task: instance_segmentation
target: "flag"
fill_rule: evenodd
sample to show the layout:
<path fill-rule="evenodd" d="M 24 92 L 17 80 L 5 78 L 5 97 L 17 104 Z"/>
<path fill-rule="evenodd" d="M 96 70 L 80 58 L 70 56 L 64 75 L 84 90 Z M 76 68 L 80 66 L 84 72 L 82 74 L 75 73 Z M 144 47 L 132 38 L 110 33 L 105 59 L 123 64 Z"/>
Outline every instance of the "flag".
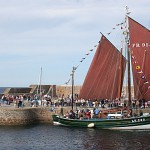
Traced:
<path fill-rule="evenodd" d="M 125 31 L 122 33 L 125 35 L 128 33 Z"/>
<path fill-rule="evenodd" d="M 136 69 L 140 69 L 140 66 L 136 66 Z"/>
<path fill-rule="evenodd" d="M 136 57 L 132 56 L 132 60 L 133 59 Z"/>
<path fill-rule="evenodd" d="M 143 71 L 138 71 L 140 72 L 136 72 L 139 73 L 143 73 Z M 141 75 L 141 77 L 142 77 L 142 76 Z"/>
<path fill-rule="evenodd" d="M 92 51 L 93 51 L 93 49 L 89 50 Z"/>
<path fill-rule="evenodd" d="M 89 55 L 89 53 L 85 54 L 88 55 Z"/>
<path fill-rule="evenodd" d="M 131 12 L 128 12 L 127 15 L 130 15 Z"/>
<path fill-rule="evenodd" d="M 108 34 L 108 35 L 112 33 L 110 32 L 106 34 Z"/>
<path fill-rule="evenodd" d="M 145 80 L 144 84 L 148 84 L 150 82 L 146 81 Z"/>
<path fill-rule="evenodd" d="M 146 77 L 143 75 L 140 77 L 143 79 Z"/>

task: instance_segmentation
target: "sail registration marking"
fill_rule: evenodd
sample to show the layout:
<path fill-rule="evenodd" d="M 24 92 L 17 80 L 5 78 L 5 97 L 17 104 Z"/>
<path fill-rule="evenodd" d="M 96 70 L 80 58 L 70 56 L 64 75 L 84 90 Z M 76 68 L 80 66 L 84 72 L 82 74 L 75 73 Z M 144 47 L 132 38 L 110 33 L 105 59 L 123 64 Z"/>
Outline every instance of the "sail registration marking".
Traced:
<path fill-rule="evenodd" d="M 135 48 L 142 47 L 150 47 L 150 43 L 136 43 L 132 44 L 133 49 L 135 46 Z"/>

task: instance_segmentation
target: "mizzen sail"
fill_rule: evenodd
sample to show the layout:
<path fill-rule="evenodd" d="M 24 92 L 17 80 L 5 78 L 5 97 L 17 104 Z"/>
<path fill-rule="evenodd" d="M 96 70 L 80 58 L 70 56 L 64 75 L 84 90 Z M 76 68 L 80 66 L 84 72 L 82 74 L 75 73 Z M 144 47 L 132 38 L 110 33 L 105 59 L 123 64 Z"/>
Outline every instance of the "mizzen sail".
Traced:
<path fill-rule="evenodd" d="M 132 65 L 133 77 L 134 89 L 134 93 L 135 97 L 137 100 L 141 99 L 150 100 L 150 31 L 146 28 L 137 22 L 130 18 L 129 19 L 129 26 L 130 42 L 130 46 Z"/>
<path fill-rule="evenodd" d="M 125 69 L 125 61 L 126 63 L 125 59 L 112 43 L 104 36 L 102 35 L 100 42 L 98 46 L 95 54 L 90 67 L 87 74 L 80 92 L 80 98 L 89 99 L 93 99 L 91 100 L 98 99 L 116 99 L 118 96 L 118 92 L 120 92 L 120 85 L 122 85 L 122 80 L 123 74 L 122 72 L 121 78 L 120 77 L 120 69 L 122 66 L 124 69 L 121 70 L 121 71 L 124 72 Z M 120 67 L 120 57 L 123 58 L 123 62 Z M 117 79 L 120 79 L 121 79 L 121 81 L 119 80 Z"/>

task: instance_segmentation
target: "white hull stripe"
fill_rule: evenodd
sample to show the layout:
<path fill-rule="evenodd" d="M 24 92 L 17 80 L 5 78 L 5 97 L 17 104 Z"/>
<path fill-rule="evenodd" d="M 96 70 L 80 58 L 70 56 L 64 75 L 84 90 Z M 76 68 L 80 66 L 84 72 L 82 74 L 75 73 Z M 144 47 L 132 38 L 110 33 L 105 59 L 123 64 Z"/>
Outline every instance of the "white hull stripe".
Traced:
<path fill-rule="evenodd" d="M 113 129 L 118 130 L 116 129 L 123 130 L 143 130 L 147 129 L 145 130 L 150 129 L 150 124 L 146 125 L 142 125 L 134 126 L 120 127 L 113 127 L 109 129 Z"/>

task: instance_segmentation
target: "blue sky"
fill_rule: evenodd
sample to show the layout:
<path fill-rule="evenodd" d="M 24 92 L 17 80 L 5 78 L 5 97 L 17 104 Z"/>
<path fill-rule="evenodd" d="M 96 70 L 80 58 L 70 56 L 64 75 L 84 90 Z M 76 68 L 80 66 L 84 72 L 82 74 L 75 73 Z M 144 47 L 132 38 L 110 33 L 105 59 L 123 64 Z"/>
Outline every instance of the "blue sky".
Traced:
<path fill-rule="evenodd" d="M 40 68 L 43 68 L 42 84 L 52 84 L 61 85 L 68 81 L 73 66 L 77 66 L 82 58 L 97 44 L 100 38 L 100 32 L 107 36 L 107 34 L 117 23 L 121 23 L 123 21 L 125 13 L 125 7 L 128 6 L 130 11 L 132 12 L 130 16 L 148 28 L 150 28 L 150 1 L 148 0 L 76 0 L 0 0 L 0 71 L 1 69 L 0 78 L 0 86 L 27 87 L 32 84 L 38 84 L 39 80 Z M 75 76 L 75 84 L 81 85 L 83 82 L 95 50 L 93 50 L 76 71 Z M 116 43 L 116 38 L 108 37 L 112 42 Z"/>

